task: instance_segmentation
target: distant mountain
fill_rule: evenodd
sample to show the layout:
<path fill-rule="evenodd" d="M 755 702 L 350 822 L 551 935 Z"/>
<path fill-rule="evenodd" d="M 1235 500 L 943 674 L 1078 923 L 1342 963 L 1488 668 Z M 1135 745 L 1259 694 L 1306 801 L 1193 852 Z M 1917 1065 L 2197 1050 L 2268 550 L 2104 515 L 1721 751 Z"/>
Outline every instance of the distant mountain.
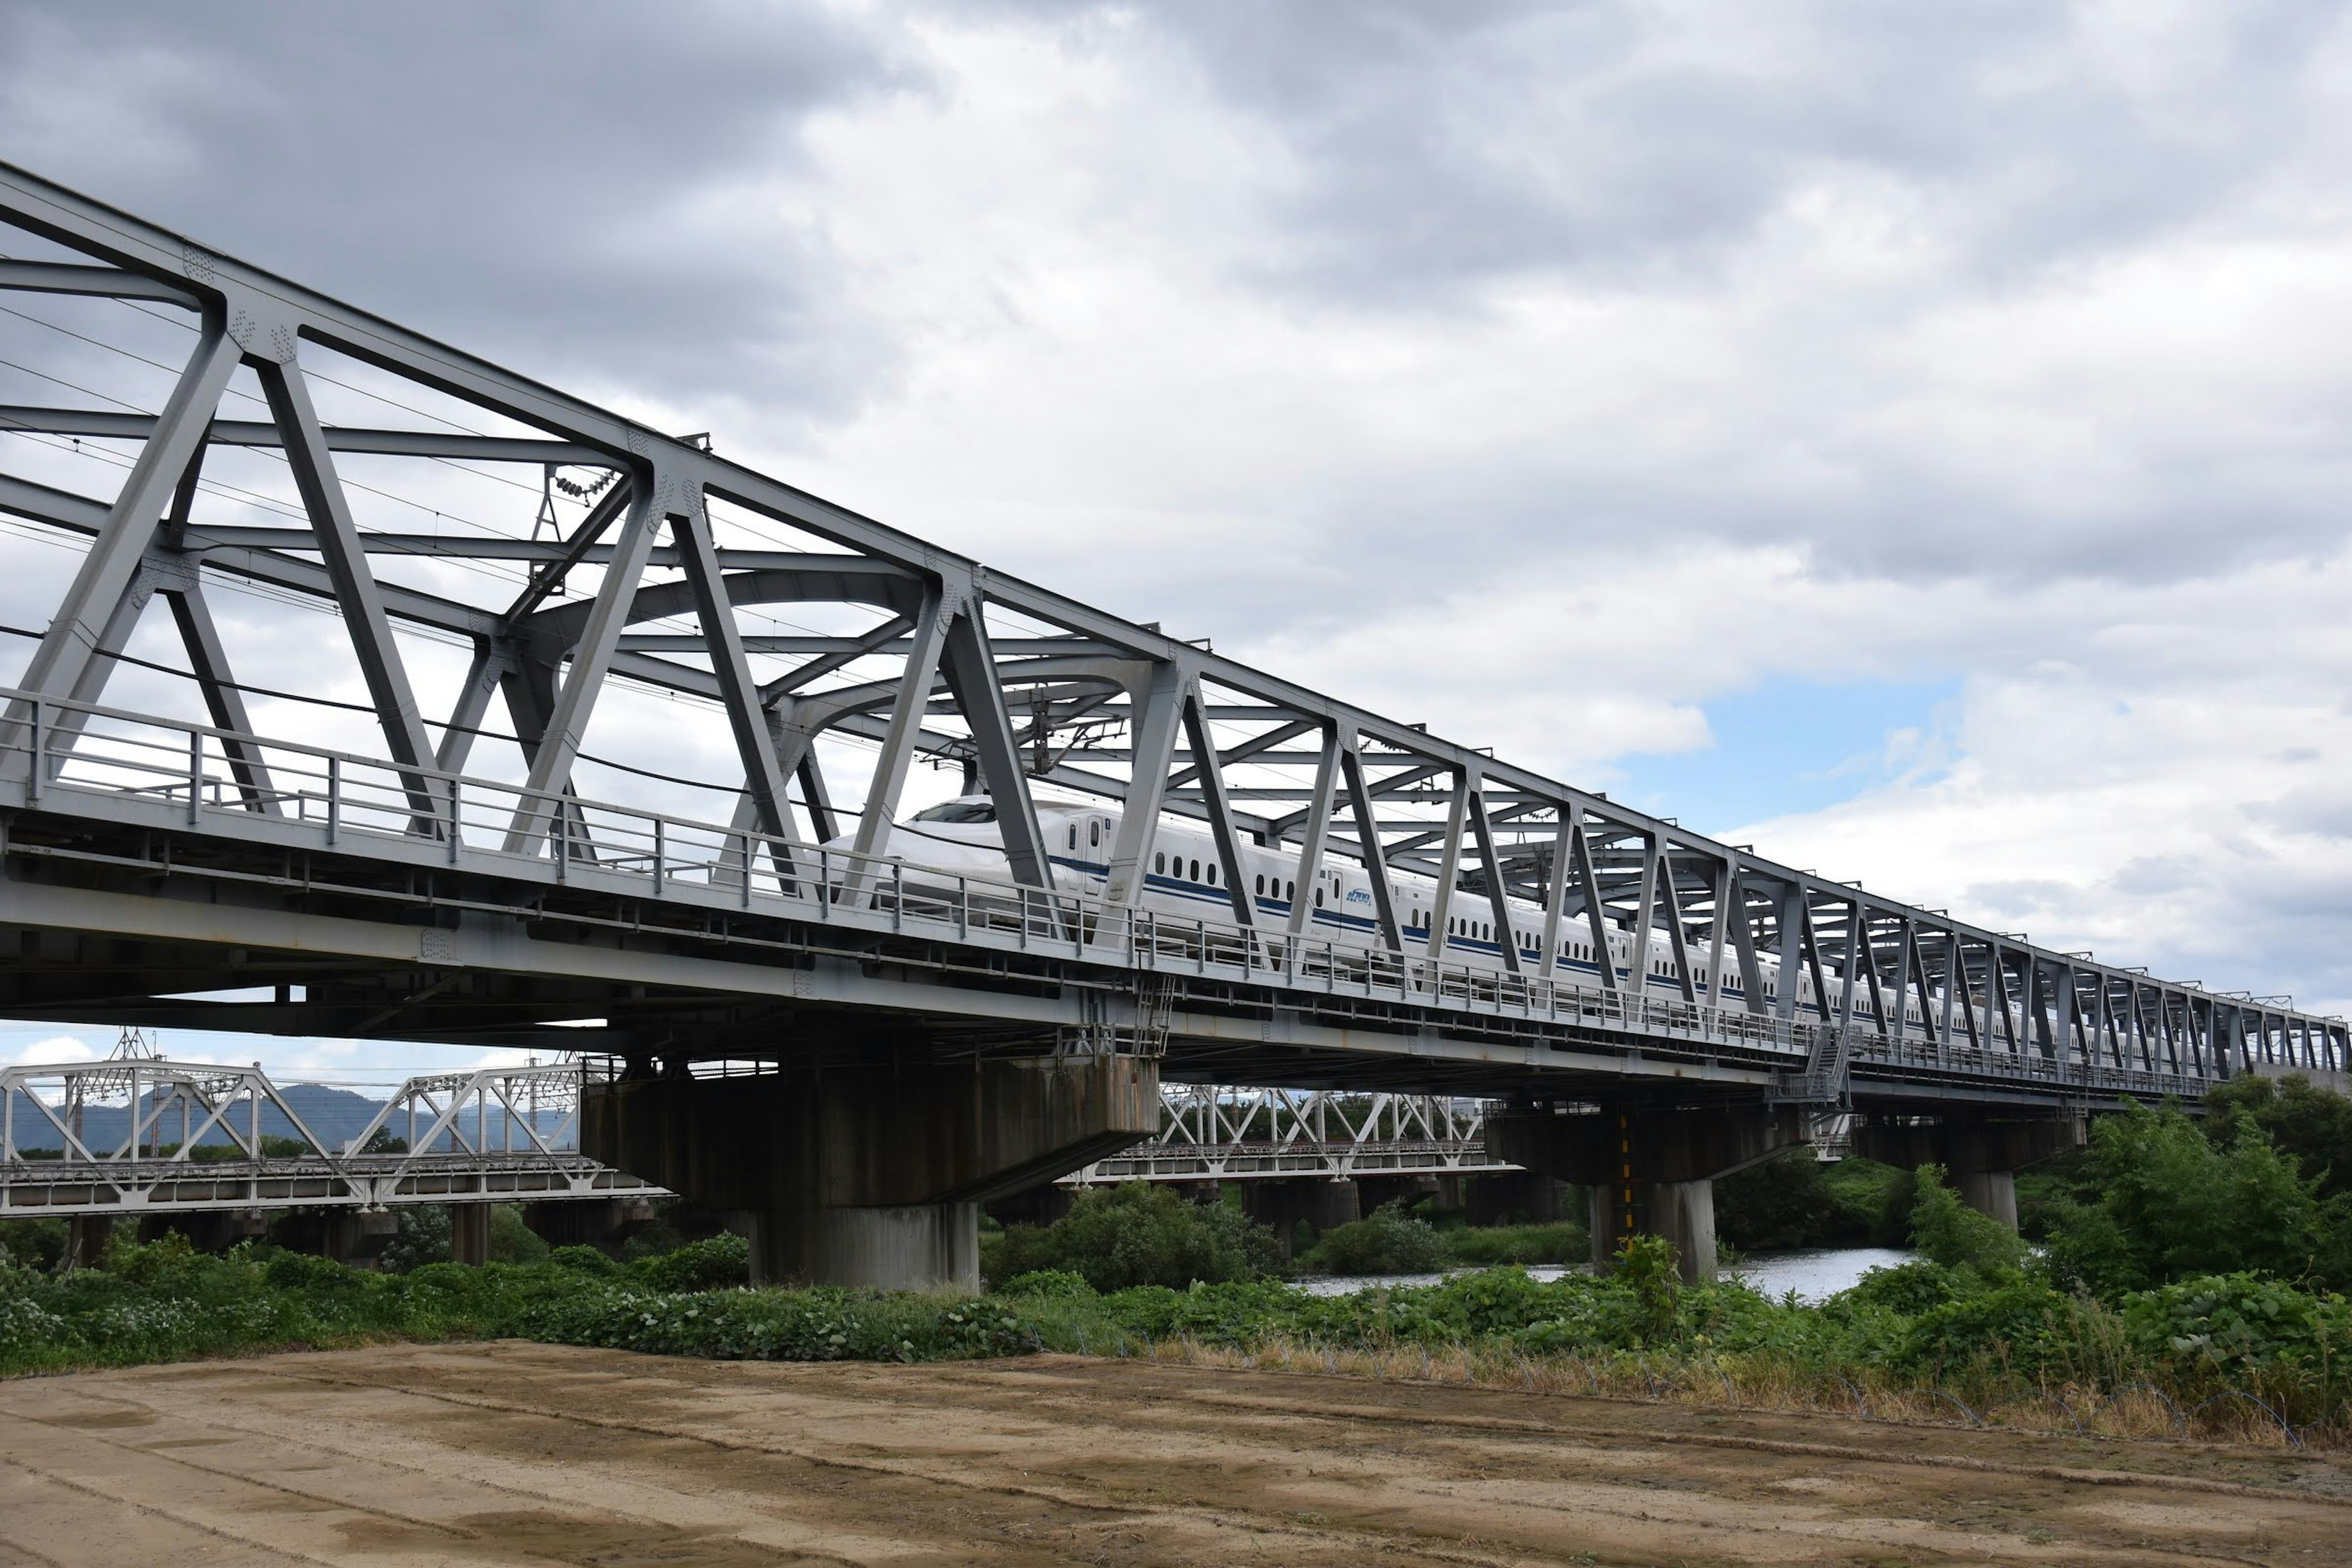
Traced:
<path fill-rule="evenodd" d="M 369 1125 L 385 1101 L 329 1085 L 297 1083 L 279 1087 L 281 1098 L 328 1152 L 338 1152 Z M 104 1156 L 125 1144 L 130 1125 L 127 1105 L 84 1107 L 79 1137 L 95 1152 Z M 59 1148 L 62 1142 L 50 1118 L 19 1091 L 12 1107 L 16 1144 L 23 1149 Z M 289 1139 L 302 1136 L 289 1118 L 275 1105 L 264 1105 L 260 1129 L 265 1135 Z M 508 1116 L 493 1106 L 483 1132 L 490 1148 L 503 1146 Z M 170 1145 L 179 1141 L 180 1115 L 170 1109 L 149 1136 Z M 551 1135 L 563 1119 L 560 1113 L 543 1111 L 531 1120 L 543 1137 Z M 387 1123 L 386 1131 L 404 1140 L 409 1135 L 408 1117 L 403 1112 Z M 198 1140 L 199 1145 L 229 1146 L 233 1141 L 218 1129 Z M 477 1117 L 469 1110 L 461 1118 L 467 1137 L 478 1142 Z M 247 1111 L 232 1112 L 239 1133 L 248 1127 Z M 429 1120 L 420 1112 L 416 1131 L 421 1137 Z M 520 1147 L 527 1144 L 519 1123 L 513 1139 Z M 456 1142 L 445 1134 L 440 1148 L 454 1151 Z"/>

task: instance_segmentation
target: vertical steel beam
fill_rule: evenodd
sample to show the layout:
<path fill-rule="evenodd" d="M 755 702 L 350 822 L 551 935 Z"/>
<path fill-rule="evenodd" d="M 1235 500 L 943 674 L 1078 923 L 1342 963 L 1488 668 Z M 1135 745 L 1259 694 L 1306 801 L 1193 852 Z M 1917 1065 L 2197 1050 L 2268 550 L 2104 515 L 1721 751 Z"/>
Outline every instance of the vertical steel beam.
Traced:
<path fill-rule="evenodd" d="M 654 486 L 640 476 L 631 489 L 635 496 L 591 608 L 534 755 L 503 846 L 508 854 L 523 854 L 543 831 L 542 825 L 570 788 L 572 768 L 583 746 L 585 730 L 605 683 L 649 556 L 663 522 Z"/>
<path fill-rule="evenodd" d="M 2021 1055 L 2016 1020 L 2012 1016 L 2008 988 L 2009 978 L 2005 951 L 1999 942 L 1988 943 L 1988 980 L 1987 1008 L 1989 1015 L 1987 1034 L 1990 1046 L 1995 1024 L 2011 1056 Z"/>
<path fill-rule="evenodd" d="M 1659 838 L 1654 831 L 1643 834 L 1643 867 L 1638 881 L 1637 903 L 1629 937 L 1628 977 L 1635 997 L 1647 996 L 1647 965 L 1654 926 L 1656 891 L 1656 875 L 1660 848 Z"/>
<path fill-rule="evenodd" d="M 1557 972 L 1566 885 L 1573 854 L 1571 838 L 1579 833 L 1579 809 L 1571 805 L 1556 807 L 1557 825 L 1546 882 L 1538 974 L 1551 979 Z"/>
<path fill-rule="evenodd" d="M 75 689 L 96 649 L 104 628 L 129 588 L 164 515 L 165 507 L 205 437 L 214 412 L 242 353 L 228 332 L 223 310 L 208 306 L 204 311 L 195 345 L 113 504 L 19 681 L 22 688 L 43 697 L 65 697 Z"/>
<path fill-rule="evenodd" d="M 1154 661 L 1145 680 L 1129 689 L 1130 775 L 1108 868 L 1106 897 L 1112 905 L 1133 908 L 1148 888 L 1149 861 L 1170 779 L 1187 683 L 1186 672 L 1171 660 Z"/>
<path fill-rule="evenodd" d="M 1738 879 L 1737 856 L 1727 856 L 1715 863 L 1712 894 L 1713 911 L 1705 952 L 1707 970 L 1707 1005 L 1720 1007 L 1723 994 L 1723 967 L 1726 955 L 1730 903 Z"/>
<path fill-rule="evenodd" d="M 1848 900 L 1847 904 L 1847 931 L 1844 948 L 1837 1020 L 1841 1028 L 1850 1028 L 1853 1023 L 1858 953 L 1866 938 L 1865 922 L 1865 907 L 1859 900 Z"/>
<path fill-rule="evenodd" d="M 1743 996 L 1748 1014 L 1762 1016 L 1771 1010 L 1771 1000 L 1767 995 L 1755 937 L 1754 918 L 1748 900 L 1744 872 L 1735 861 L 1729 884 L 1732 905 L 1731 938 L 1741 972 Z"/>
<path fill-rule="evenodd" d="M 286 362 L 257 359 L 255 363 L 327 573 L 331 583 L 391 755 L 400 768 L 420 830 L 432 831 L 441 823 L 446 804 L 425 777 L 436 758 L 386 612 L 308 389 L 306 375 L 289 356 Z"/>
<path fill-rule="evenodd" d="M 1778 920 L 1780 949 L 1775 1012 L 1785 1021 L 1794 1022 L 1806 964 L 1811 922 L 1806 893 L 1801 882 L 1784 884 Z"/>
<path fill-rule="evenodd" d="M 1025 886 L 1050 889 L 1054 885 L 1050 856 L 1036 815 L 984 622 L 984 601 L 976 584 L 966 599 L 967 612 L 957 616 L 948 630 L 944 667 L 951 693 L 972 734 L 982 782 L 995 806 L 1009 866 L 1014 879 Z"/>

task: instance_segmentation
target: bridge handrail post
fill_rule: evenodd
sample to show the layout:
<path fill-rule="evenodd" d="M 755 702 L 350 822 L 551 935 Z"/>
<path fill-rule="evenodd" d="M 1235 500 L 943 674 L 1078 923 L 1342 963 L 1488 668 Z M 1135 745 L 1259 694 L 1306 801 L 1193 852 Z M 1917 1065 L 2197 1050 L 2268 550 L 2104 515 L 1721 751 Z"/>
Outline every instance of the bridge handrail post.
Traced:
<path fill-rule="evenodd" d="M 30 765 L 27 784 L 27 805 L 37 805 L 40 801 L 46 769 L 46 740 L 45 700 L 37 695 L 30 700 L 29 723 Z"/>
<path fill-rule="evenodd" d="M 958 936 L 961 939 L 968 937 L 970 911 L 969 903 L 969 879 L 966 875 L 959 873 L 956 879 L 956 914 Z"/>
<path fill-rule="evenodd" d="M 654 894 L 657 898 L 663 896 L 666 883 L 666 818 L 656 815 L 652 819 L 652 859 L 651 877 Z"/>
<path fill-rule="evenodd" d="M 458 863 L 462 846 L 461 825 L 461 782 L 458 775 L 453 774 L 447 779 L 449 816 L 447 834 L 447 862 L 453 866 Z"/>
<path fill-rule="evenodd" d="M 892 864 L 892 930 L 896 932 L 903 930 L 904 902 L 904 863 L 902 858 L 894 858 Z"/>
<path fill-rule="evenodd" d="M 326 842 L 331 847 L 337 844 L 341 822 L 341 758 L 331 753 L 327 761 Z"/>
<path fill-rule="evenodd" d="M 203 737 L 201 731 L 192 729 L 188 731 L 188 770 L 189 801 L 187 815 L 188 823 L 192 827 L 199 822 L 203 781 Z"/>

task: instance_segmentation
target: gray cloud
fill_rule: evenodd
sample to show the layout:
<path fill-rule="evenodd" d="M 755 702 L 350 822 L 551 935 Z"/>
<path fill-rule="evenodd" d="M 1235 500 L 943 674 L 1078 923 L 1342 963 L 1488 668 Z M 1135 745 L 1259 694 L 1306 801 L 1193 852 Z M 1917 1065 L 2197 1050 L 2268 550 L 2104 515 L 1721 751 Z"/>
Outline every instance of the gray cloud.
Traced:
<path fill-rule="evenodd" d="M 0 6 L 0 137 L 13 159 L 302 281 L 551 378 L 587 374 L 684 402 L 740 396 L 820 416 L 853 407 L 888 353 L 835 310 L 834 261 L 819 224 L 779 210 L 760 187 L 800 168 L 800 132 L 810 115 L 909 79 L 885 43 L 817 5 L 541 3 L 489 7 L 447 2 L 345 8 L 245 0 L 226 5 Z"/>

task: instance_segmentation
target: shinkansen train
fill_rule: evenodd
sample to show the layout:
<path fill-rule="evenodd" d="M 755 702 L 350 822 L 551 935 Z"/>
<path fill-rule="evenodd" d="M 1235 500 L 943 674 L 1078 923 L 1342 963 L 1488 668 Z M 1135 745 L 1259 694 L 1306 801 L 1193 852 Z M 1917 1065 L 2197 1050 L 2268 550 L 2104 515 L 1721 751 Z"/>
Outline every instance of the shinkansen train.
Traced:
<path fill-rule="evenodd" d="M 1295 882 L 1297 857 L 1244 844 L 1239 855 L 1249 897 L 1270 925 L 1287 925 L 1295 900 L 1311 899 L 1310 931 L 1374 945 L 1380 941 L 1375 899 L 1366 872 L 1352 863 L 1326 867 L 1303 894 Z M 985 795 L 963 795 L 893 824 L 877 853 L 906 862 L 914 881 L 922 868 L 1005 880 L 1010 874 L 993 801 Z M 1141 903 L 1146 909 L 1213 921 L 1231 919 L 1233 903 L 1212 838 L 1205 830 L 1163 820 L 1154 834 Z M 1035 807 L 1058 887 L 1070 892 L 1101 894 L 1122 813 L 1112 807 L 1040 800 Z M 1456 892 L 1443 950 L 1450 962 L 1505 970 L 1505 943 L 1516 944 L 1523 968 L 1531 969 L 1542 961 L 1543 910 L 1527 900 L 1507 900 L 1509 929 L 1496 929 L 1487 898 Z M 1588 921 L 1562 921 L 1555 968 L 1565 979 L 1598 979 L 1603 961 L 1612 964 L 1621 983 L 1630 979 L 1631 933 L 1612 929 L 1605 960 L 1595 952 Z M 1433 878 L 1395 872 L 1389 882 L 1396 917 L 1406 943 L 1427 943 L 1438 885 Z M 1661 994 L 1682 995 L 1682 976 L 1669 939 L 1661 931 L 1652 943 L 1643 984 Z M 1726 1000 L 1746 1000 L 1738 960 L 1691 945 L 1694 986 L 1705 987 L 1717 960 L 1730 959 L 1722 978 Z M 1781 976 L 1777 956 L 1759 953 L 1758 965 L 1767 1001 L 1777 1001 Z M 1903 986 L 1905 1016 L 1915 1026 L 1922 1021 L 1916 988 Z M 1815 1002 L 1811 975 L 1800 970 L 1798 1006 L 1807 1010 Z M 1833 965 L 1824 965 L 1824 976 L 1833 987 L 1843 976 Z M 845 836 L 826 847 L 847 849 L 853 841 Z"/>

